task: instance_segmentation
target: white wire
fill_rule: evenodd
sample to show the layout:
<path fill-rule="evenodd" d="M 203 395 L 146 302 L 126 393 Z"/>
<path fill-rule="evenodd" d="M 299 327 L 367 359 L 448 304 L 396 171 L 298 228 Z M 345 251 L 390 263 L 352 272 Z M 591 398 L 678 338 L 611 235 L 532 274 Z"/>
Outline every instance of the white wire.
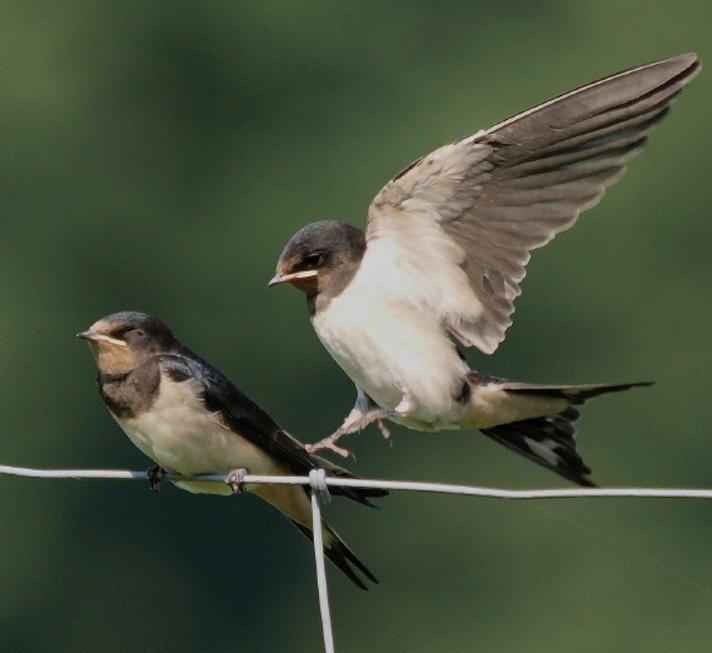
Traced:
<path fill-rule="evenodd" d="M 326 486 L 334 487 L 373 488 L 401 491 L 409 491 L 454 494 L 513 500 L 561 499 L 568 498 L 664 498 L 679 499 L 683 498 L 712 499 L 712 489 L 684 488 L 649 488 L 631 487 L 609 488 L 577 488 L 530 490 L 517 490 L 438 483 L 325 477 Z M 89 479 L 110 479 L 146 481 L 146 471 L 87 469 L 39 469 L 0 465 L 0 474 L 38 478 Z M 310 485 L 309 476 L 287 476 L 249 475 L 244 476 L 244 483 L 288 484 Z M 174 474 L 167 474 L 164 479 L 168 481 L 187 480 L 209 481 L 223 483 L 226 475 L 218 474 L 185 477 Z"/>
<path fill-rule="evenodd" d="M 324 470 L 312 470 L 308 476 L 278 476 L 244 475 L 244 483 L 257 484 L 286 484 L 310 485 L 316 570 L 325 653 L 334 653 L 334 647 L 325 566 L 322 530 L 321 501 L 328 503 L 328 487 L 350 487 L 453 494 L 512 500 L 560 499 L 569 498 L 631 498 L 712 499 L 712 489 L 677 488 L 577 488 L 534 490 L 515 490 L 437 483 L 326 477 Z M 0 465 L 0 475 L 53 479 L 92 479 L 147 480 L 147 473 L 143 471 L 88 469 L 39 469 Z M 225 483 L 226 475 L 216 474 L 185 477 L 174 474 L 165 474 L 166 481 L 197 480 Z"/>
<path fill-rule="evenodd" d="M 325 482 L 326 479 L 324 469 L 312 469 L 309 475 L 311 487 L 310 491 L 312 512 L 313 538 L 320 609 L 322 624 L 325 653 L 334 653 L 334 646 L 332 625 L 330 613 L 330 607 L 325 566 L 321 512 L 321 502 L 324 496 L 328 496 L 328 488 Z"/>

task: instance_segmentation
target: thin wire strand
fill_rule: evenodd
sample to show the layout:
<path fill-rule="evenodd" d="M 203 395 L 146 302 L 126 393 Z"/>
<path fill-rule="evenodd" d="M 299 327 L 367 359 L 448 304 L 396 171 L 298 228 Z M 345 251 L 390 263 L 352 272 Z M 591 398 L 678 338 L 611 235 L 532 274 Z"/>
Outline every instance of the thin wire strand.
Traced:
<path fill-rule="evenodd" d="M 375 479 L 351 479 L 326 477 L 324 470 L 311 470 L 310 476 L 283 476 L 245 475 L 243 483 L 258 484 L 310 485 L 314 548 L 317 580 L 325 653 L 334 653 L 333 634 L 326 576 L 322 530 L 321 501 L 328 502 L 328 487 L 376 488 L 399 491 L 411 491 L 461 495 L 510 500 L 527 500 L 581 498 L 629 498 L 712 499 L 712 489 L 686 488 L 580 488 L 533 490 L 516 490 L 437 483 L 381 480 Z M 146 471 L 92 469 L 39 469 L 0 465 L 0 475 L 52 479 L 107 479 L 147 481 Z M 195 480 L 226 483 L 226 475 L 216 474 L 187 477 L 175 474 L 166 474 L 164 478 L 168 481 Z"/>
<path fill-rule="evenodd" d="M 311 487 L 310 491 L 312 514 L 313 538 L 318 592 L 325 653 L 334 653 L 334 644 L 326 573 L 325 566 L 321 511 L 321 501 L 323 496 L 328 494 L 328 488 L 325 482 L 325 470 L 315 469 L 310 472 L 309 477 Z"/>
<path fill-rule="evenodd" d="M 452 494 L 511 500 L 563 499 L 570 498 L 631 498 L 712 499 L 712 489 L 692 488 L 650 488 L 630 487 L 608 488 L 575 488 L 532 490 L 519 490 L 438 483 L 325 477 L 324 482 L 330 487 L 376 488 L 399 491 L 409 491 Z M 55 479 L 112 479 L 146 481 L 146 471 L 91 469 L 39 469 L 0 465 L 0 474 L 25 477 Z M 267 484 L 310 485 L 309 476 L 248 475 L 244 477 L 244 483 Z M 174 474 L 167 474 L 164 480 L 171 481 L 197 480 L 225 483 L 225 475 L 217 474 L 186 477 Z"/>

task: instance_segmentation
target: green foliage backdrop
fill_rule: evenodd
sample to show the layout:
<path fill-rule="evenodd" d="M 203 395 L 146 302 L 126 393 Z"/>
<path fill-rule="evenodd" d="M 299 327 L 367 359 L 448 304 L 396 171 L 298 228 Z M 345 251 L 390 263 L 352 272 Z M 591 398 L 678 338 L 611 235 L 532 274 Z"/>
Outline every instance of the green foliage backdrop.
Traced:
<path fill-rule="evenodd" d="M 6 2 L 0 8 L 0 371 L 0 462 L 41 466 L 145 468 L 149 462 L 123 437 L 95 394 L 93 362 L 73 335 L 107 312 L 134 308 L 162 316 L 191 347 L 224 370 L 292 432 L 309 442 L 329 432 L 352 405 L 353 387 L 315 340 L 298 293 L 265 288 L 282 245 L 296 228 L 316 218 L 339 217 L 362 225 L 369 200 L 392 173 L 426 151 L 564 90 L 628 66 L 693 48 L 712 61 L 712 5 L 708 2 L 453 2 L 76 2 Z M 405 494 L 390 497 L 376 513 L 337 500 L 327 511 L 331 520 L 382 580 L 366 595 L 330 572 L 338 651 L 561 652 L 709 650 L 709 607 L 712 596 L 712 507 L 698 502 L 583 500 L 533 505 Z M 488 372 L 546 383 L 657 379 L 654 388 L 602 399 L 587 408 L 578 438 L 600 484 L 711 486 L 712 442 L 709 429 L 711 288 L 710 165 L 710 71 L 702 71 L 619 186 L 572 230 L 534 257 L 508 340 L 496 357 L 472 359 Z M 169 487 L 156 496 L 142 484 L 1 479 L 0 484 L 0 651 L 316 651 L 321 637 L 310 548 L 286 521 L 255 498 L 194 497 Z M 352 441 L 361 475 L 522 487 L 560 485 L 560 480 L 473 433 L 419 434 L 398 429 L 391 449 L 373 429 Z"/>

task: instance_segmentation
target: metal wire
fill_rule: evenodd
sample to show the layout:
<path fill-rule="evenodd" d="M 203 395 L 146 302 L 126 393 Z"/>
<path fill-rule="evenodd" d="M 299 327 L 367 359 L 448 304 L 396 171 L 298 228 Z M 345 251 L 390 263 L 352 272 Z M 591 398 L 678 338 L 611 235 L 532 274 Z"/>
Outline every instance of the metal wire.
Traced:
<path fill-rule="evenodd" d="M 350 479 L 331 477 L 325 477 L 326 486 L 364 488 L 376 488 L 400 491 L 412 491 L 463 495 L 512 500 L 562 499 L 571 498 L 663 498 L 680 499 L 685 498 L 712 499 L 712 489 L 684 488 L 642 488 L 638 487 L 604 488 L 575 488 L 532 490 L 517 490 L 438 483 L 365 479 Z M 0 465 L 0 474 L 26 477 L 56 479 L 112 479 L 146 481 L 146 471 L 87 469 L 39 469 Z M 310 479 L 306 476 L 288 476 L 254 475 L 247 474 L 244 478 L 245 483 L 259 484 L 263 483 L 296 485 L 310 485 Z M 226 475 L 216 474 L 185 477 L 174 474 L 166 474 L 165 481 L 195 480 L 224 483 Z"/>
<path fill-rule="evenodd" d="M 253 484 L 282 484 L 310 486 L 316 570 L 325 653 L 335 653 L 324 556 L 321 510 L 321 504 L 330 502 L 329 487 L 377 488 L 391 490 L 453 494 L 511 500 L 527 500 L 585 498 L 633 498 L 712 499 L 712 489 L 679 488 L 577 488 L 534 490 L 515 490 L 437 483 L 327 477 L 323 469 L 310 471 L 309 476 L 277 476 L 245 475 L 243 482 Z M 147 473 L 143 471 L 88 469 L 39 469 L 0 465 L 0 475 L 52 479 L 109 479 L 146 481 Z M 174 474 L 166 474 L 165 481 L 195 480 L 225 483 L 226 475 L 216 474 L 185 477 Z"/>
<path fill-rule="evenodd" d="M 321 512 L 320 502 L 328 503 L 330 498 L 324 469 L 314 469 L 309 473 L 312 514 L 313 536 L 318 591 L 325 653 L 334 653 L 334 644 L 326 573 L 325 566 Z"/>

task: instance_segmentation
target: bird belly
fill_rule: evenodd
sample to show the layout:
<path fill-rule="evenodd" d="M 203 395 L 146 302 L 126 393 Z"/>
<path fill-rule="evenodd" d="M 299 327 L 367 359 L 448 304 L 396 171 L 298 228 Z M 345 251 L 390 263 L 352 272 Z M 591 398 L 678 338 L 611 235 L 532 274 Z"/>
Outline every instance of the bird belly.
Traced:
<path fill-rule="evenodd" d="M 470 367 L 459 356 L 451 340 L 439 325 L 428 319 L 428 314 L 402 304 L 394 304 L 368 288 L 364 292 L 357 286 L 348 288 L 324 309 L 313 316 L 312 322 L 319 339 L 334 359 L 359 388 L 384 410 L 394 410 L 407 395 L 413 401 L 413 409 L 406 415 L 391 420 L 412 429 L 422 431 L 480 429 L 535 417 L 555 415 L 569 405 L 566 400 L 507 392 L 498 382 L 470 383 L 469 398 L 459 401 Z"/>
<path fill-rule="evenodd" d="M 407 417 L 393 419 L 415 430 L 430 430 L 446 428 L 456 428 L 461 410 L 455 399 L 468 371 L 468 365 L 460 359 L 452 342 L 439 325 L 434 323 L 414 308 L 375 299 L 373 290 L 357 286 L 348 288 L 312 319 L 315 330 L 321 342 L 344 371 L 377 405 L 386 410 L 394 410 L 405 398 L 413 404 Z"/>
<path fill-rule="evenodd" d="M 254 474 L 284 474 L 289 472 L 264 451 L 223 424 L 218 413 L 209 413 L 192 386 L 192 381 L 175 382 L 163 378 L 160 393 L 151 408 L 127 420 L 116 419 L 133 444 L 163 468 L 185 475 L 192 475 L 213 473 L 220 474 L 239 468 L 245 468 Z M 203 483 L 178 482 L 179 486 L 190 491 L 223 494 L 231 494 L 230 488 L 220 483 Z"/>

